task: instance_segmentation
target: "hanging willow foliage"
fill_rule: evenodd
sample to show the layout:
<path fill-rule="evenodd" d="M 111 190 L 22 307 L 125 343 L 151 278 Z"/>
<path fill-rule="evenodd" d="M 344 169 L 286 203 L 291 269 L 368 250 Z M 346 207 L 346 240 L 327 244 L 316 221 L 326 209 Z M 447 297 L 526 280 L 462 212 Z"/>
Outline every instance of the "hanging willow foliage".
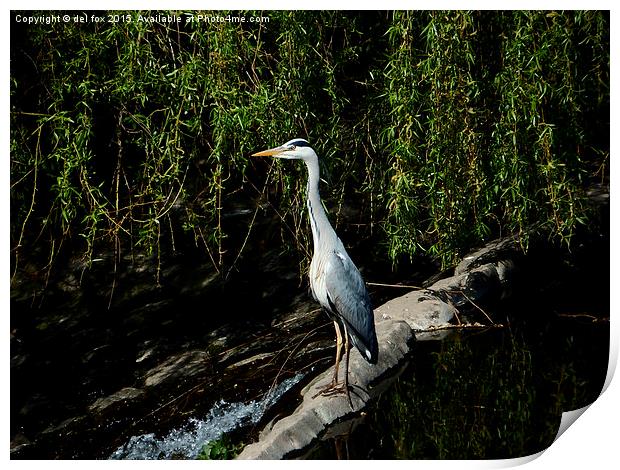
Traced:
<path fill-rule="evenodd" d="M 517 232 L 524 239 L 533 225 L 568 243 L 577 225 L 585 223 L 584 191 L 588 184 L 605 172 L 609 145 L 609 15 L 604 12 L 362 12 L 277 11 L 204 13 L 269 19 L 261 22 L 199 22 L 186 20 L 197 13 L 163 12 L 181 17 L 181 23 L 136 21 L 139 12 L 114 12 L 129 21 L 91 23 L 13 24 L 11 46 L 11 226 L 13 265 L 37 253 L 51 265 L 63 245 L 89 259 L 110 245 L 117 253 L 138 250 L 154 254 L 175 243 L 175 234 L 184 233 L 208 253 L 215 266 L 222 269 L 239 249 L 229 244 L 222 216 L 261 171 L 273 201 L 302 249 L 309 244 L 303 208 L 304 169 L 298 165 L 258 165 L 247 157 L 255 150 L 299 136 L 309 139 L 321 157 L 331 184 L 322 190 L 328 206 L 341 208 L 345 201 L 360 207 L 360 219 L 348 220 L 335 210 L 337 223 L 358 224 L 365 237 L 373 234 L 392 260 L 425 252 L 448 265 L 463 251 L 494 236 Z"/>
<path fill-rule="evenodd" d="M 390 164 L 386 223 L 390 253 L 393 258 L 422 248 L 450 264 L 462 250 L 499 234 L 518 233 L 525 247 L 529 230 L 536 226 L 568 243 L 577 225 L 585 221 L 584 183 L 590 176 L 588 162 L 607 150 L 608 108 L 608 88 L 601 88 L 601 83 L 608 83 L 608 60 L 603 13 L 577 12 L 568 14 L 531 12 L 436 12 L 425 14 L 411 12 L 397 15 L 389 32 L 391 53 L 385 75 L 389 100 L 385 113 L 391 118 L 383 129 L 382 142 L 389 150 Z"/>

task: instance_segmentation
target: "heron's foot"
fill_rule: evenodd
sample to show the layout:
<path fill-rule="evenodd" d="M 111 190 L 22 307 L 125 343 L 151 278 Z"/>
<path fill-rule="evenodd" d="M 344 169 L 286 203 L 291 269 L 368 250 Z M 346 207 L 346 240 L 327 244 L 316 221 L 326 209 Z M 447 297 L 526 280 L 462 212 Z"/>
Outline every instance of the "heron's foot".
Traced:
<path fill-rule="evenodd" d="M 329 397 L 342 394 L 346 395 L 349 405 L 353 408 L 352 402 L 351 400 L 349 387 L 346 382 L 338 382 L 332 381 L 332 382 L 319 390 L 312 398 L 316 398 L 318 395 Z"/>
<path fill-rule="evenodd" d="M 320 395 L 323 396 L 331 396 L 339 394 L 347 393 L 348 391 L 345 386 L 345 382 L 337 382 L 334 378 L 330 383 L 323 387 L 319 389 L 317 393 L 312 397 L 315 398 Z"/>

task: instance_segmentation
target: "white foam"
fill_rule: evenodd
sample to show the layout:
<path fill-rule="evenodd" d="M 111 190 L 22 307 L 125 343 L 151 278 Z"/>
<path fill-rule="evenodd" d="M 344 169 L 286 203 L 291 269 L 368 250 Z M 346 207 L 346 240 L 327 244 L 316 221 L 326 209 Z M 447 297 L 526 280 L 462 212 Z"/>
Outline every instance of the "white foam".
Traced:
<path fill-rule="evenodd" d="M 158 438 L 152 433 L 131 437 L 128 442 L 114 451 L 109 458 L 113 459 L 147 460 L 179 458 L 192 459 L 196 458 L 205 444 L 211 441 L 219 439 L 222 435 L 246 424 L 256 424 L 270 407 L 287 391 L 302 379 L 302 373 L 285 380 L 272 390 L 266 394 L 264 398 L 246 403 L 228 403 L 222 400 L 214 405 L 204 419 L 191 418 L 182 426 L 169 432 L 166 436 Z"/>

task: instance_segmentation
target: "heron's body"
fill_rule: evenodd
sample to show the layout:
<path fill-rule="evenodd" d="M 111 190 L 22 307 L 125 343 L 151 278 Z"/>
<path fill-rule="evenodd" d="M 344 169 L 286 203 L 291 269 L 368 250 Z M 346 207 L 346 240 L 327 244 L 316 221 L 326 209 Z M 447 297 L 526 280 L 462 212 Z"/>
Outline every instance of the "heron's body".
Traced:
<path fill-rule="evenodd" d="M 334 380 L 331 387 L 336 386 L 341 342 L 339 326 L 343 328 L 348 351 L 348 339 L 356 347 L 367 361 L 373 364 L 377 362 L 378 350 L 372 305 L 365 284 L 359 271 L 352 261 L 329 221 L 321 202 L 319 192 L 319 170 L 318 157 L 304 139 L 294 139 L 279 147 L 255 154 L 290 159 L 300 159 L 305 162 L 308 170 L 307 204 L 314 245 L 314 251 L 309 273 L 311 290 L 315 299 L 335 322 L 337 337 L 337 353 Z M 345 374 L 345 389 L 348 381 Z"/>
<path fill-rule="evenodd" d="M 350 258 L 345 248 L 329 222 L 319 197 L 319 172 L 318 159 L 313 159 L 305 162 L 308 168 L 308 194 L 307 203 L 314 244 L 314 251 L 309 273 L 311 289 L 314 297 L 330 316 L 339 321 L 348 333 L 352 342 L 369 362 L 376 363 L 377 355 L 377 346 L 372 305 L 360 272 Z"/>

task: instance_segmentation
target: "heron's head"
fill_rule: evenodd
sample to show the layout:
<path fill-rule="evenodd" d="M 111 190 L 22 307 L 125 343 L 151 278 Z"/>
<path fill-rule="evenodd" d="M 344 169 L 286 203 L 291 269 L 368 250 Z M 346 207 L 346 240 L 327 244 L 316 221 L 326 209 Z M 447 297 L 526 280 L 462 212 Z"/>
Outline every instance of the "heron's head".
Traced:
<path fill-rule="evenodd" d="M 295 138 L 278 147 L 273 148 L 252 154 L 252 156 L 270 156 L 283 159 L 298 159 L 306 161 L 313 158 L 317 158 L 316 154 L 307 141 L 300 138 Z"/>

